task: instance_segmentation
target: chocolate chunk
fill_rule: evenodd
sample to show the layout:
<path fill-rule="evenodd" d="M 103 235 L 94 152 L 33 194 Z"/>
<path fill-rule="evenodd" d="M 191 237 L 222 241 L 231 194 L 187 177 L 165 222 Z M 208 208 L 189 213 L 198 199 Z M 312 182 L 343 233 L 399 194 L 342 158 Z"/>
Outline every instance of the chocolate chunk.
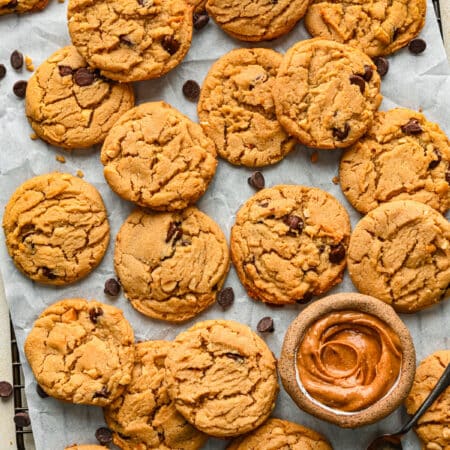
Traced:
<path fill-rule="evenodd" d="M 218 295 L 217 301 L 220 306 L 224 309 L 228 308 L 229 307 L 233 304 L 234 300 L 235 297 L 234 292 L 232 287 L 226 287 L 221 290 Z"/>
<path fill-rule="evenodd" d="M 411 53 L 415 54 L 419 54 L 423 52 L 426 48 L 426 43 L 423 39 L 418 38 L 411 40 L 408 45 L 408 48 Z"/>
<path fill-rule="evenodd" d="M 169 243 L 173 236 L 174 238 L 173 242 L 175 242 L 181 238 L 182 236 L 182 232 L 180 228 L 179 229 L 180 224 L 179 223 L 171 222 L 167 233 L 166 239 L 165 243 Z"/>
<path fill-rule="evenodd" d="M 198 101 L 200 93 L 200 87 L 198 83 L 196 81 L 192 80 L 188 80 L 183 84 L 182 91 L 183 93 L 186 98 L 191 101 Z"/>
<path fill-rule="evenodd" d="M 111 296 L 116 296 L 120 293 L 121 287 L 119 283 L 116 279 L 112 278 L 110 278 L 105 282 L 104 289 L 104 293 Z"/>
<path fill-rule="evenodd" d="M 263 175 L 260 171 L 256 171 L 252 173 L 252 174 L 248 179 L 248 184 L 252 187 L 258 190 L 263 189 L 265 186 L 265 180 Z"/>
<path fill-rule="evenodd" d="M 304 227 L 304 223 L 302 219 L 295 215 L 292 214 L 288 215 L 283 218 L 283 222 L 288 226 L 290 230 L 297 231 L 301 233 Z"/>
<path fill-rule="evenodd" d="M 131 47 L 131 46 L 135 45 L 134 44 L 130 38 L 126 35 L 120 35 L 119 38 L 120 41 L 126 45 Z"/>
<path fill-rule="evenodd" d="M 274 5 L 278 4 L 278 0 L 271 0 L 271 3 Z"/>
<path fill-rule="evenodd" d="M 377 68 L 377 71 L 380 76 L 381 77 L 385 76 L 388 72 L 389 68 L 389 61 L 385 58 L 380 56 L 378 57 L 373 58 L 373 61 Z"/>
<path fill-rule="evenodd" d="M 12 395 L 13 391 L 13 386 L 7 381 L 0 381 L 0 398 L 8 398 Z"/>
<path fill-rule="evenodd" d="M 48 398 L 49 396 L 39 384 L 37 384 L 36 387 L 36 391 L 39 396 L 39 397 L 44 398 Z"/>
<path fill-rule="evenodd" d="M 418 120 L 413 118 L 412 118 L 405 124 L 401 126 L 401 129 L 403 133 L 410 135 L 415 135 L 419 134 L 423 132 L 423 130 Z"/>
<path fill-rule="evenodd" d="M 20 70 L 23 66 L 24 61 L 23 54 L 17 50 L 14 50 L 10 57 L 10 62 L 12 67 L 16 70 Z"/>
<path fill-rule="evenodd" d="M 257 327 L 257 331 L 263 333 L 269 332 L 273 332 L 274 330 L 274 326 L 273 319 L 270 317 L 264 317 L 258 322 Z"/>
<path fill-rule="evenodd" d="M 344 128 L 343 130 L 337 128 L 333 128 L 332 131 L 333 137 L 341 141 L 346 139 L 348 135 L 350 130 L 350 125 L 349 127 L 348 123 L 345 123 Z"/>
<path fill-rule="evenodd" d="M 95 324 L 97 323 L 98 316 L 99 317 L 103 315 L 103 310 L 99 307 L 94 307 L 89 310 L 89 316 L 91 321 Z"/>
<path fill-rule="evenodd" d="M 366 65 L 364 65 L 364 73 L 362 76 L 363 79 L 367 82 L 369 82 L 371 79 L 373 74 L 373 70 L 370 66 Z"/>
<path fill-rule="evenodd" d="M 27 412 L 23 411 L 24 412 L 19 412 L 15 414 L 14 419 L 14 421 L 17 427 L 21 428 L 28 427 L 31 423 L 29 416 Z"/>
<path fill-rule="evenodd" d="M 74 76 L 74 80 L 77 85 L 81 87 L 92 85 L 94 81 L 95 77 L 94 73 L 89 69 L 87 68 L 80 68 L 75 71 Z"/>
<path fill-rule="evenodd" d="M 365 88 L 365 81 L 363 77 L 359 75 L 352 74 L 349 78 L 351 84 L 357 85 L 359 87 L 361 94 L 364 94 Z"/>
<path fill-rule="evenodd" d="M 334 264 L 338 264 L 339 263 L 344 259 L 346 254 L 346 250 L 343 244 L 339 242 L 339 244 L 332 246 L 331 245 L 329 256 L 329 261 Z"/>
<path fill-rule="evenodd" d="M 69 66 L 63 65 L 59 65 L 58 68 L 60 76 L 62 77 L 70 75 L 74 74 L 73 73 L 73 69 Z"/>
<path fill-rule="evenodd" d="M 52 270 L 47 267 L 43 266 L 45 267 L 42 267 L 42 272 L 43 276 L 44 276 L 49 279 L 52 280 L 56 279 L 57 277 L 52 271 Z"/>
<path fill-rule="evenodd" d="M 245 358 L 241 355 L 237 353 L 227 352 L 229 353 L 225 353 L 225 356 L 229 358 L 239 362 L 243 362 Z"/>
<path fill-rule="evenodd" d="M 112 442 L 113 435 L 111 430 L 109 428 L 105 427 L 101 427 L 96 430 L 95 435 L 95 436 L 99 443 L 103 445 L 108 444 Z"/>
<path fill-rule="evenodd" d="M 18 6 L 18 0 L 13 0 L 9 2 L 6 6 L 7 8 L 11 8 L 12 9 Z"/>
<path fill-rule="evenodd" d="M 312 299 L 313 297 L 313 293 L 309 292 L 306 292 L 303 296 L 302 298 L 297 300 L 296 303 L 301 304 L 305 304 L 309 303 Z"/>
<path fill-rule="evenodd" d="M 441 161 L 442 160 L 442 156 L 440 152 L 436 149 L 434 149 L 434 152 L 436 156 L 436 159 L 431 161 L 429 164 L 428 169 L 431 170 L 437 167 Z"/>
<path fill-rule="evenodd" d="M 445 176 L 445 178 L 448 184 L 449 183 L 450 185 L 450 169 L 449 167 L 446 171 Z"/>
<path fill-rule="evenodd" d="M 193 25 L 196 30 L 199 30 L 203 28 L 207 25 L 209 21 L 209 17 L 207 13 L 203 12 L 204 13 L 194 13 L 193 16 Z"/>
<path fill-rule="evenodd" d="M 109 397 L 109 393 L 106 387 L 107 386 L 103 386 L 101 390 L 94 393 L 93 398 L 107 398 Z"/>
<path fill-rule="evenodd" d="M 171 55 L 173 55 L 178 51 L 180 47 L 180 43 L 174 38 L 171 36 L 164 36 L 162 39 L 161 44 L 165 51 Z"/>
<path fill-rule="evenodd" d="M 16 96 L 20 98 L 24 98 L 26 94 L 27 85 L 27 81 L 22 80 L 18 80 L 13 86 L 13 91 Z"/>
<path fill-rule="evenodd" d="M 2 64 L 0 64 L 0 80 L 4 78 L 6 74 L 6 67 Z"/>

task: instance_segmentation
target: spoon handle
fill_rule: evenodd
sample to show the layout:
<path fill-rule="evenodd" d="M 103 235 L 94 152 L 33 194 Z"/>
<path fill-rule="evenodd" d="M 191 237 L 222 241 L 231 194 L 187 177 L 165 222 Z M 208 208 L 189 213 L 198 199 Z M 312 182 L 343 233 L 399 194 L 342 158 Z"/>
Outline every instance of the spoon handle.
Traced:
<path fill-rule="evenodd" d="M 447 387 L 450 386 L 450 364 L 449 364 L 431 392 L 413 416 L 402 428 L 399 432 L 399 434 L 404 434 L 408 432 L 416 423 L 419 419 L 425 412 L 434 402 Z"/>

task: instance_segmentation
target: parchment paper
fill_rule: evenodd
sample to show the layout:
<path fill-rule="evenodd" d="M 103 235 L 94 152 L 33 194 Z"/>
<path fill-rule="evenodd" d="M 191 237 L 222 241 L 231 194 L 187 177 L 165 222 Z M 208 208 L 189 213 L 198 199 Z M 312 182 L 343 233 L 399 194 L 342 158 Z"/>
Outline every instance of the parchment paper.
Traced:
<path fill-rule="evenodd" d="M 261 317 L 271 315 L 275 322 L 275 333 L 263 337 L 278 357 L 286 327 L 301 310 L 301 306 L 272 308 L 248 299 L 232 268 L 225 285 L 234 287 L 236 298 L 234 305 L 224 313 L 217 304 L 190 322 L 176 326 L 148 319 L 133 309 L 122 294 L 117 300 L 110 300 L 103 293 L 104 280 L 114 275 L 113 264 L 114 239 L 119 228 L 132 208 L 131 204 L 121 200 L 110 190 L 103 178 L 98 149 L 68 153 L 30 139 L 31 130 L 24 115 L 24 102 L 13 95 L 12 86 L 16 80 L 29 78 L 29 72 L 16 73 L 9 65 L 9 55 L 16 48 L 33 58 L 36 67 L 58 48 L 70 43 L 66 25 L 66 5 L 53 1 L 43 13 L 20 17 L 13 16 L 0 18 L 0 61 L 8 66 L 8 74 L 0 83 L 0 201 L 2 210 L 13 191 L 24 181 L 33 176 L 56 170 L 74 173 L 79 169 L 84 172 L 85 178 L 99 189 L 108 208 L 112 239 L 103 262 L 89 277 L 71 286 L 56 288 L 37 285 L 20 274 L 9 258 L 2 237 L 0 247 L 1 270 L 20 348 L 34 321 L 43 309 L 59 299 L 79 296 L 114 304 L 122 308 L 134 328 L 137 339 L 171 339 L 197 321 L 214 318 L 234 319 L 254 328 Z M 429 0 L 426 26 L 421 35 L 429 45 L 423 54 L 416 56 L 403 49 L 390 58 L 390 69 L 382 84 L 383 101 L 382 109 L 389 109 L 398 105 L 415 109 L 422 108 L 427 118 L 438 123 L 450 135 L 450 74 L 432 5 Z M 70 405 L 50 398 L 41 400 L 35 392 L 36 384 L 23 354 L 26 389 L 37 450 L 59 450 L 72 443 L 95 443 L 94 431 L 104 423 L 101 408 Z M 248 45 L 228 37 L 211 22 L 205 29 L 194 33 L 192 46 L 184 62 L 163 78 L 135 84 L 138 102 L 163 99 L 197 121 L 196 105 L 184 99 L 180 89 L 185 80 L 193 79 L 201 83 L 213 61 L 231 49 Z M 263 169 L 267 187 L 282 183 L 313 185 L 332 193 L 347 207 L 354 227 L 360 217 L 347 202 L 332 179 L 337 173 L 340 151 L 320 151 L 318 163 L 312 164 L 310 160 L 311 150 L 300 147 L 279 164 Z M 207 192 L 198 204 L 199 208 L 215 219 L 228 237 L 236 212 L 244 201 L 255 192 L 246 183 L 251 170 L 232 166 L 221 160 L 215 177 Z M 376 433 L 394 431 L 407 416 L 402 408 L 377 424 L 355 430 L 344 430 L 317 419 L 299 410 L 282 388 L 274 415 L 312 427 L 326 435 L 336 449 L 363 449 Z M 450 300 L 440 305 L 415 315 L 402 317 L 411 330 L 419 360 L 437 349 L 450 348 Z M 301 23 L 289 35 L 263 45 L 284 52 L 295 42 L 309 37 Z M 345 281 L 331 292 L 356 290 L 346 274 Z M 205 449 L 225 449 L 226 442 L 211 439 Z M 411 432 L 404 448 L 411 450 L 421 447 Z M 57 154 L 63 154 L 68 162 L 63 165 L 54 159 Z M 6 448 L 0 437 L 0 449 Z"/>

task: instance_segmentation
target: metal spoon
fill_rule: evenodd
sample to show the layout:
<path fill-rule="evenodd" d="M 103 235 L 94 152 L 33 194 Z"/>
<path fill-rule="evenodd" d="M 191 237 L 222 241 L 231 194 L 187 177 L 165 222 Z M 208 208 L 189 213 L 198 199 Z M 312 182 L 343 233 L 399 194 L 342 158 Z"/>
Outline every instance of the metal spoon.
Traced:
<path fill-rule="evenodd" d="M 395 433 L 378 437 L 367 447 L 367 450 L 402 450 L 401 438 L 405 434 L 416 424 L 418 420 L 448 386 L 450 386 L 450 364 L 449 364 L 431 392 L 413 416 L 400 430 Z"/>

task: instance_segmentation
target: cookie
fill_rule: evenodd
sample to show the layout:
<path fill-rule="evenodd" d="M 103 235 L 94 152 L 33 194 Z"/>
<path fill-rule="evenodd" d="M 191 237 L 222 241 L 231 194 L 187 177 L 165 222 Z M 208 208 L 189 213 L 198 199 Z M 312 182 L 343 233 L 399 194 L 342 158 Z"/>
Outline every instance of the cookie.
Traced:
<path fill-rule="evenodd" d="M 169 350 L 166 360 L 166 375 L 170 394 L 178 411 L 194 426 L 207 434 L 218 437 L 233 437 L 253 430 L 263 423 L 273 410 L 278 392 L 276 361 L 272 353 L 263 340 L 246 326 L 233 321 L 219 320 L 211 320 L 200 322 L 178 336 L 175 341 L 175 346 Z"/>
<path fill-rule="evenodd" d="M 116 239 L 114 263 L 116 272 L 126 295 L 133 307 L 149 317 L 172 322 L 182 322 L 194 317 L 213 303 L 224 282 L 229 269 L 229 253 L 225 237 L 217 224 L 210 218 L 196 208 L 192 207 L 179 212 L 169 213 L 153 213 L 137 210 L 132 213 L 121 227 Z"/>
<path fill-rule="evenodd" d="M 232 37 L 245 41 L 260 41 L 273 39 L 288 33 L 305 14 L 309 1 L 307 0 L 273 0 L 269 1 L 259 0 L 245 3 L 238 0 L 208 0 L 206 6 L 208 13 L 223 30 Z"/>
<path fill-rule="evenodd" d="M 366 0 L 362 2 L 354 2 L 346 0 L 312 0 L 309 6 L 304 20 L 306 27 L 312 36 L 324 38 L 351 45 L 358 48 L 371 57 L 390 54 L 403 47 L 418 34 L 424 25 L 426 12 L 426 0 L 408 0 L 383 4 L 375 0 Z"/>
<path fill-rule="evenodd" d="M 121 396 L 104 409 L 105 419 L 109 427 L 113 432 L 113 442 L 123 450 L 150 449 L 156 449 L 167 450 L 171 449 L 182 450 L 195 450 L 200 449 L 207 439 L 205 435 L 194 428 L 178 413 L 168 394 L 168 389 L 165 379 L 165 360 L 167 353 L 173 344 L 166 341 L 148 341 L 136 344 L 135 364 L 133 369 L 131 382 Z"/>
<path fill-rule="evenodd" d="M 438 398 L 419 420 L 418 424 L 414 429 L 424 444 L 423 450 L 446 450 L 450 449 L 450 386 Z M 413 386 L 405 402 L 405 404 L 408 414 L 414 414 L 434 387 L 446 368 L 450 363 L 450 350 L 442 350 L 434 353 L 423 360 L 418 366 Z"/>
<path fill-rule="evenodd" d="M 130 382 L 134 359 L 134 337 L 133 330 L 120 309 L 95 301 L 88 301 L 80 298 L 62 300 L 46 308 L 36 321 L 25 342 L 25 354 L 38 383 L 48 395 L 72 403 L 102 406 L 106 406 L 121 394 L 125 386 Z"/>
<path fill-rule="evenodd" d="M 73 43 L 92 67 L 100 70 L 102 75 L 111 79 L 126 82 L 143 80 L 160 77 L 179 64 L 189 49 L 191 41 L 193 24 L 192 13 L 193 6 L 184 0 L 70 0 L 68 7 L 68 20 L 69 32 Z"/>
<path fill-rule="evenodd" d="M 288 136 L 279 123 L 276 116 L 272 90 L 282 58 L 281 54 L 269 49 L 234 49 L 215 62 L 203 83 L 198 108 L 199 121 L 205 132 L 214 142 L 220 156 L 233 164 L 254 167 L 264 166 L 278 162 L 295 147 L 296 140 Z"/>
<path fill-rule="evenodd" d="M 113 82 L 98 76 L 98 73 L 88 68 L 87 63 L 73 46 L 67 46 L 56 51 L 39 67 L 29 80 L 26 93 L 26 114 L 31 125 L 36 134 L 43 140 L 53 145 L 69 149 L 90 147 L 103 141 L 112 126 L 122 114 L 134 106 L 134 93 L 131 85 Z"/>
<path fill-rule="evenodd" d="M 450 223 L 440 214 L 430 206 L 410 200 L 386 202 L 370 212 L 359 221 L 351 236 L 348 253 L 348 270 L 354 285 L 361 293 L 373 296 L 391 305 L 397 312 L 410 313 L 432 306 L 450 295 Z"/>
<path fill-rule="evenodd" d="M 325 437 L 313 430 L 295 423 L 275 418 L 270 418 L 261 426 L 255 431 L 244 437 L 238 438 L 233 441 L 227 446 L 227 450 L 250 450 L 271 449 L 297 449 L 332 450 L 331 446 Z"/>
<path fill-rule="evenodd" d="M 278 120 L 288 133 L 296 137 L 305 145 L 315 148 L 331 149 L 347 147 L 356 142 L 366 131 L 371 124 L 375 112 L 381 103 L 382 97 L 380 93 L 380 78 L 371 59 L 361 51 L 350 46 L 323 39 L 312 39 L 299 42 L 289 49 L 283 58 L 274 86 L 273 92 Z"/>
<path fill-rule="evenodd" d="M 339 179 L 342 190 L 351 204 L 361 213 L 366 213 L 387 201 L 408 199 L 425 203 L 444 214 L 450 207 L 450 141 L 438 125 L 427 121 L 423 114 L 404 108 L 398 108 L 385 112 L 377 112 L 372 125 L 365 136 L 353 146 L 345 151 L 341 158 Z"/>
<path fill-rule="evenodd" d="M 196 202 L 205 192 L 215 172 L 217 164 L 216 153 L 213 142 L 204 134 L 200 126 L 169 105 L 163 102 L 153 102 L 140 105 L 122 116 L 107 136 L 101 152 L 101 161 L 104 166 L 104 176 L 113 191 L 123 198 L 141 206 L 170 211 L 182 209 Z"/>
<path fill-rule="evenodd" d="M 3 218 L 3 225 L 8 251 L 18 269 L 25 275 L 37 282 L 54 285 L 64 285 L 77 281 L 92 271 L 101 262 L 109 242 L 109 227 L 106 210 L 101 197 L 97 190 L 89 183 L 69 174 L 55 172 L 32 178 L 23 183 L 14 193 L 6 206 Z"/>
<path fill-rule="evenodd" d="M 350 233 L 350 222 L 346 210 L 333 196 L 317 188 L 293 185 L 280 185 L 272 188 L 261 190 L 247 201 L 237 213 L 236 220 L 231 232 L 231 256 L 238 275 L 249 296 L 267 303 L 278 304 L 286 304 L 310 300 L 312 296 L 322 294 L 341 281 L 346 263 L 346 254 Z"/>
<path fill-rule="evenodd" d="M 44 9 L 47 5 L 49 0 L 2 0 L 0 3 L 0 15 L 3 15 L 13 13 L 21 14 L 31 12 L 36 12 Z"/>

